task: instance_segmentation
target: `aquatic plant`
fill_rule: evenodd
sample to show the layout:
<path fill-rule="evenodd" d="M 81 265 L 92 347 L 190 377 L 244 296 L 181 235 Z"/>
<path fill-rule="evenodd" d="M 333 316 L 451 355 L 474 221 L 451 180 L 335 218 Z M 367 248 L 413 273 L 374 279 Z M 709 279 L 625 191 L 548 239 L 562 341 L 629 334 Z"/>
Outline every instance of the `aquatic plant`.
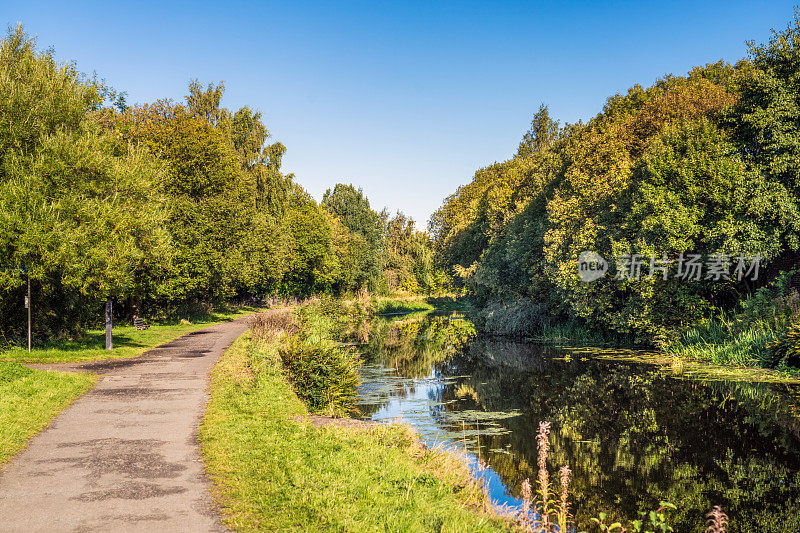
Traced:
<path fill-rule="evenodd" d="M 540 502 L 533 502 L 530 479 L 523 480 L 521 488 L 522 506 L 517 516 L 516 525 L 524 530 L 536 533 L 562 533 L 574 530 L 569 509 L 569 487 L 572 473 L 570 467 L 566 465 L 559 468 L 560 493 L 557 500 L 550 499 L 550 481 L 547 463 L 550 448 L 549 444 L 550 422 L 541 421 L 536 437 L 538 452 L 537 462 Z M 608 515 L 602 512 L 595 518 L 590 521 L 601 533 L 663 533 L 672 532 L 673 528 L 667 522 L 667 512 L 676 509 L 675 505 L 663 500 L 657 510 L 640 513 L 641 518 L 633 521 L 626 527 L 620 522 L 608 523 Z M 707 517 L 715 517 L 713 521 L 709 518 L 709 523 L 721 529 L 708 530 L 709 533 L 725 533 L 727 518 L 717 505 Z"/>
<path fill-rule="evenodd" d="M 629 528 L 624 527 L 620 522 L 615 522 L 610 524 L 606 523 L 607 514 L 600 512 L 597 518 L 592 518 L 592 523 L 595 524 L 602 533 L 610 533 L 614 532 L 623 533 L 665 533 L 674 531 L 672 527 L 668 525 L 666 511 L 671 510 L 675 510 L 676 506 L 668 502 L 661 501 L 659 508 L 654 511 L 645 512 L 641 512 L 641 518 L 631 522 Z"/>

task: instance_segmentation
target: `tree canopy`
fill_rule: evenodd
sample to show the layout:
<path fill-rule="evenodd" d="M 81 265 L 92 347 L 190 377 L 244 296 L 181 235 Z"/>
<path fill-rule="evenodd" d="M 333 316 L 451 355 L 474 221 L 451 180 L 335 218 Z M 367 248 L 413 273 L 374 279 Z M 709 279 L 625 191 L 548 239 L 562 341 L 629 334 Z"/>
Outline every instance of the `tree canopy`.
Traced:
<path fill-rule="evenodd" d="M 602 111 L 588 122 L 562 125 L 552 119 L 545 105 L 536 113 L 513 158 L 476 171 L 473 180 L 450 195 L 428 224 L 437 250 L 450 270 L 474 294 L 486 300 L 524 298 L 545 306 L 546 314 L 581 320 L 593 326 L 653 338 L 667 330 L 693 323 L 712 311 L 730 307 L 776 270 L 767 268 L 761 281 L 705 278 L 691 283 L 673 277 L 645 276 L 635 279 L 611 275 L 589 284 L 579 278 L 578 259 L 582 251 L 595 251 L 608 260 L 634 256 L 663 258 L 674 270 L 682 254 L 695 253 L 705 260 L 716 257 L 760 256 L 765 264 L 787 265 L 797 260 L 800 246 L 799 109 L 797 83 L 800 60 L 800 23 L 797 18 L 785 31 L 776 33 L 767 45 L 751 44 L 749 57 L 734 65 L 720 62 L 693 69 L 685 76 L 666 76 L 647 89 L 637 85 L 608 99 Z"/>
<path fill-rule="evenodd" d="M 225 85 L 190 82 L 184 103 L 166 99 L 135 105 L 97 79 L 81 75 L 72 63 L 57 64 L 52 51 L 39 51 L 20 26 L 11 30 L 0 46 L 0 331 L 7 338 L 22 334 L 24 320 L 25 271 L 31 275 L 36 311 L 36 336 L 75 335 L 99 319 L 102 301 L 115 298 L 117 314 L 168 315 L 201 306 L 221 304 L 230 300 L 281 295 L 342 294 L 366 288 L 376 291 L 387 290 L 384 253 L 386 218 L 374 211 L 360 189 L 339 183 L 318 203 L 280 168 L 287 147 L 273 140 L 260 112 L 246 106 L 234 111 L 223 107 Z M 414 248 L 403 268 L 428 273 L 433 270 L 429 241 L 421 240 L 424 251 Z"/>

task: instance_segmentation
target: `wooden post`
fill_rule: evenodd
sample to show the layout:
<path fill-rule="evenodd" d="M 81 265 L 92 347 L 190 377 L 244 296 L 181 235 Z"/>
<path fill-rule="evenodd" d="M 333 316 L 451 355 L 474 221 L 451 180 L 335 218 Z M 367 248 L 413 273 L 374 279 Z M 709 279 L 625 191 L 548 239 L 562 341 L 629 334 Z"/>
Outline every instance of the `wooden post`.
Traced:
<path fill-rule="evenodd" d="M 112 327 L 112 301 L 108 299 L 105 306 L 105 325 L 106 339 L 105 346 L 106 350 L 113 350 Z"/>
<path fill-rule="evenodd" d="M 25 305 L 27 309 L 28 329 L 28 351 L 30 354 L 31 350 L 32 337 L 31 328 L 32 323 L 31 316 L 31 293 L 30 274 L 26 268 L 27 278 L 27 293 Z"/>

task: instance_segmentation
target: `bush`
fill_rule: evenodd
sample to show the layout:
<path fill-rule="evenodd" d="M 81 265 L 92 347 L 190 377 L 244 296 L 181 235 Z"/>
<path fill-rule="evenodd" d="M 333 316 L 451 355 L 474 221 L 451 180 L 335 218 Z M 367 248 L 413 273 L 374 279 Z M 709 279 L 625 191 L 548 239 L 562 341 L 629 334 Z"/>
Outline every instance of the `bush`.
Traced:
<path fill-rule="evenodd" d="M 783 363 L 789 366 L 797 367 L 800 366 L 800 320 L 788 328 L 788 330 L 778 339 L 767 346 L 771 358 L 771 362 L 775 365 Z"/>
<path fill-rule="evenodd" d="M 285 371 L 298 396 L 306 403 L 310 410 L 318 412 L 324 411 L 332 415 L 342 414 L 352 410 L 359 381 L 359 371 L 360 361 L 358 355 L 345 348 L 323 340 L 316 341 L 298 336 L 290 337 L 287 345 L 278 351 Z"/>

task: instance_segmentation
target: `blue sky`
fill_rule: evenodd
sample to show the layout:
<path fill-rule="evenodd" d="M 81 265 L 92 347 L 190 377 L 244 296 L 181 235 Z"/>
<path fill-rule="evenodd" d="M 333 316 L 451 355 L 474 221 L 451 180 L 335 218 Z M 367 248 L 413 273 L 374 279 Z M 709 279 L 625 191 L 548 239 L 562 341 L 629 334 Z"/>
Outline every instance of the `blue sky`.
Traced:
<path fill-rule="evenodd" d="M 54 47 L 59 58 L 76 60 L 80 71 L 96 72 L 115 88 L 127 91 L 130 104 L 164 98 L 181 99 L 191 78 L 205 83 L 225 80 L 227 108 L 247 105 L 261 111 L 274 138 L 288 146 L 283 168 L 317 198 L 337 181 L 361 185 L 376 209 L 402 210 L 423 224 L 446 196 L 470 179 L 475 169 L 511 156 L 540 103 L 549 104 L 553 117 L 570 122 L 590 118 L 600 110 L 607 97 L 638 83 L 648 85 L 666 73 L 683 74 L 692 67 L 721 59 L 733 62 L 746 55 L 745 40 L 767 41 L 770 28 L 783 29 L 793 15 L 792 1 L 639 2 L 218 2 L 141 2 L 127 6 L 104 2 L 0 1 L 0 13 L 5 23 L 23 22 L 28 32 L 38 36 L 40 47 Z"/>

